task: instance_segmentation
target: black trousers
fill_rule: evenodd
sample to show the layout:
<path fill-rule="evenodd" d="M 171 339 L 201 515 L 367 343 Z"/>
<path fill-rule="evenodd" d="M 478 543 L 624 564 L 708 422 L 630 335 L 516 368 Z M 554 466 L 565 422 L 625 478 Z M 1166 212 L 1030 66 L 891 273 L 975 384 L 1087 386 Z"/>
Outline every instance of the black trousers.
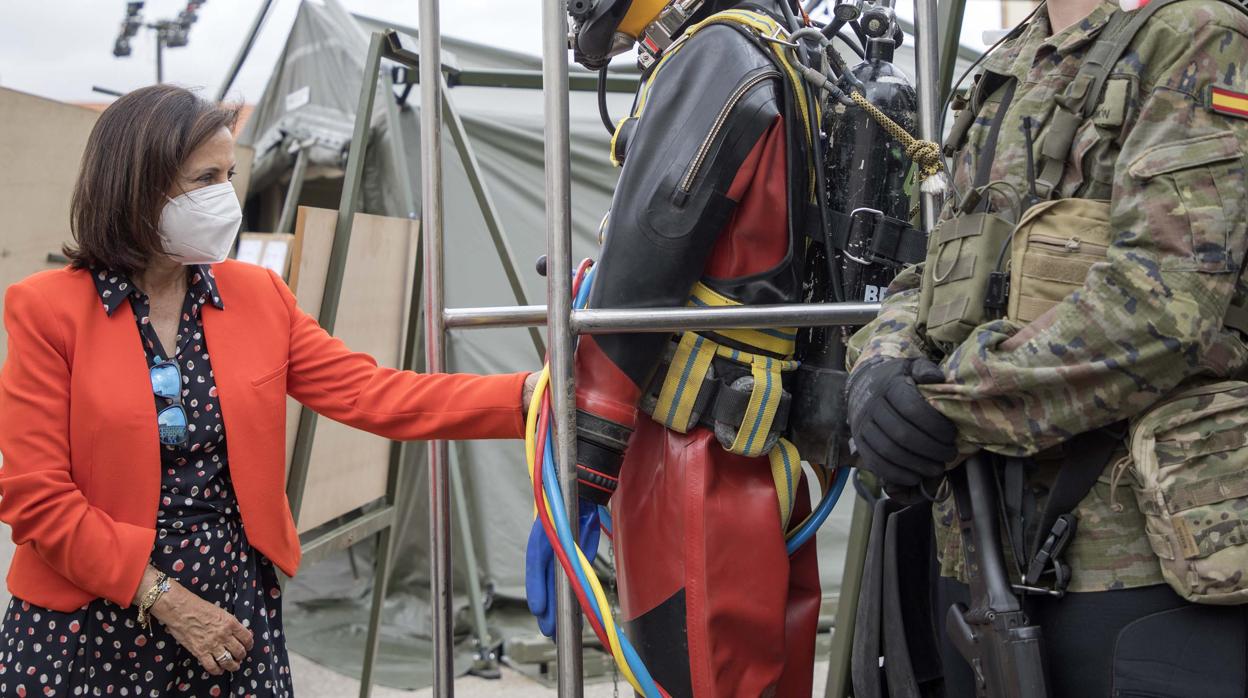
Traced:
<path fill-rule="evenodd" d="M 1043 629 L 1048 668 L 1051 698 L 1240 698 L 1248 697 L 1248 606 L 1207 606 L 1188 603 L 1164 585 L 1136 589 L 1089 593 L 1070 593 L 1061 599 L 1033 597 L 1027 601 L 1028 615 Z M 972 698 L 976 696 L 971 670 L 948 639 L 947 633 L 941 633 L 941 659 L 944 670 L 946 698 Z M 946 609 L 955 602 L 969 603 L 968 587 L 943 577 L 937 585 L 934 610 L 943 628 Z"/>

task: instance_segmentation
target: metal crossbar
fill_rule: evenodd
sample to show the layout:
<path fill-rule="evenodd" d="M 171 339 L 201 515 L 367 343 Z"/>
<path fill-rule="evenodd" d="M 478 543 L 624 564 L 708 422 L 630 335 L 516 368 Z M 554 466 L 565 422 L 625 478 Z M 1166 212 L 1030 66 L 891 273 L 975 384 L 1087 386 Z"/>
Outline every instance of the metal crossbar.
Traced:
<path fill-rule="evenodd" d="M 601 334 L 643 332 L 660 332 L 829 326 L 859 326 L 867 323 L 878 314 L 881 305 L 874 303 L 824 303 L 820 304 L 796 304 L 699 308 L 595 309 L 570 311 L 570 325 L 576 334 Z M 445 327 L 449 329 L 486 329 L 542 326 L 546 324 L 549 311 L 547 306 L 517 306 L 446 309 L 443 314 Z"/>

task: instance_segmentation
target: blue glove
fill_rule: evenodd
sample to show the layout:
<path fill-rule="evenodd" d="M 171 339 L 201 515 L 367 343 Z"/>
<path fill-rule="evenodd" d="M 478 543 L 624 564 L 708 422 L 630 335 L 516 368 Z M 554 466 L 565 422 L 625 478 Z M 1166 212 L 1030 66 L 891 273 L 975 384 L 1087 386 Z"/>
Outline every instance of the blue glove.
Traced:
<path fill-rule="evenodd" d="M 526 567 L 525 584 L 528 607 L 537 620 L 541 634 L 551 638 L 555 638 L 556 622 L 556 569 L 558 562 L 540 520 L 534 520 L 526 550 Z M 578 543 L 587 560 L 592 563 L 596 556 L 600 535 L 598 506 L 583 499 L 579 501 L 579 536 Z"/>

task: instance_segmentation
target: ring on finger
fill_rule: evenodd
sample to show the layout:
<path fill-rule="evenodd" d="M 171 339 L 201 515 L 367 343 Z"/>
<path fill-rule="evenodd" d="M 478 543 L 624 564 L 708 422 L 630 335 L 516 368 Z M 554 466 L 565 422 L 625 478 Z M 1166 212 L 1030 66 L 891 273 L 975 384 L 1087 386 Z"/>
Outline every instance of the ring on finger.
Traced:
<path fill-rule="evenodd" d="M 227 650 L 222 652 L 222 654 L 215 658 L 218 663 L 230 662 L 234 661 L 234 657 L 230 651 Z"/>

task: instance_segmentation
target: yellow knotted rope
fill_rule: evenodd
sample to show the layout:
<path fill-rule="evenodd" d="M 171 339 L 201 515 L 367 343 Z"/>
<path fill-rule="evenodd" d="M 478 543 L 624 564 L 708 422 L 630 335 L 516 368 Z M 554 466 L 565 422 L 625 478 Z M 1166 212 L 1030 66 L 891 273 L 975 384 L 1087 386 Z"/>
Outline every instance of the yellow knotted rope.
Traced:
<path fill-rule="evenodd" d="M 905 148 L 907 157 L 919 166 L 918 179 L 922 182 L 944 170 L 940 146 L 935 142 L 917 139 L 874 105 L 860 91 L 852 91 L 849 96 L 855 104 L 861 108 Z"/>

